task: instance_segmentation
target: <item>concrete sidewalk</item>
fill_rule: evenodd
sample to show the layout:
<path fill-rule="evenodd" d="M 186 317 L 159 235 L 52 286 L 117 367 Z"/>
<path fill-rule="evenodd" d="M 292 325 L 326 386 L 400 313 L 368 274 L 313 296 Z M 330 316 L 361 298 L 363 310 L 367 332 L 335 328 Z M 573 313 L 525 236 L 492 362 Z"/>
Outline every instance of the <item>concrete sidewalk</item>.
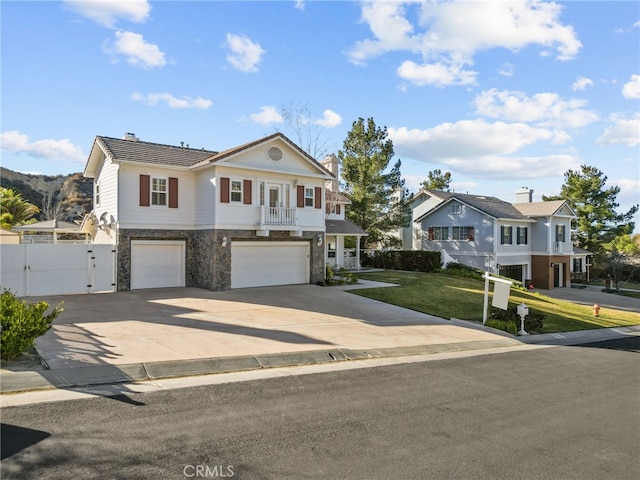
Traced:
<path fill-rule="evenodd" d="M 159 379 L 164 378 L 377 358 L 517 346 L 526 343 L 576 343 L 640 333 L 640 328 L 623 328 L 516 338 L 504 333 L 469 322 L 442 319 L 351 294 L 345 291 L 354 287 L 322 287 L 311 285 L 282 286 L 215 292 L 193 288 L 163 289 L 103 294 L 43 297 L 51 306 L 63 301 L 65 310 L 48 333 L 37 341 L 37 352 L 49 368 L 5 369 L 0 372 L 0 393 Z M 384 286 L 373 282 L 363 282 L 355 288 Z"/>

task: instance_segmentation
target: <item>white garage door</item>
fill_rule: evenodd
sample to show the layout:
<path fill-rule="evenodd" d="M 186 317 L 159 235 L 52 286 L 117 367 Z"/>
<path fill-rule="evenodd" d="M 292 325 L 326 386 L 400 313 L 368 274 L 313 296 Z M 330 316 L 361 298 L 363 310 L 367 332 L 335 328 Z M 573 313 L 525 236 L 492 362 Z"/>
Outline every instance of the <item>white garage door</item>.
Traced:
<path fill-rule="evenodd" d="M 240 242 L 234 241 L 231 247 L 231 288 L 238 288 L 277 285 L 309 283 L 310 279 L 309 266 L 310 262 L 309 255 L 310 250 L 308 242 Z"/>
<path fill-rule="evenodd" d="M 131 248 L 131 289 L 157 288 L 168 287 L 185 287 L 185 241 L 132 241 Z"/>

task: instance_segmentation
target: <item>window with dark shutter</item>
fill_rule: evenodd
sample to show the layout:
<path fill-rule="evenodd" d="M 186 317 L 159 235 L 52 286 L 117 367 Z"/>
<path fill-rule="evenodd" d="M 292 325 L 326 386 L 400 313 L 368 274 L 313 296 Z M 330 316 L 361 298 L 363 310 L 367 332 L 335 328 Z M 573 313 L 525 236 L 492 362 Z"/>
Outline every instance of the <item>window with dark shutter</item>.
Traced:
<path fill-rule="evenodd" d="M 226 177 L 221 177 L 220 180 L 220 202 L 223 203 L 229 203 L 230 201 L 230 179 Z"/>
<path fill-rule="evenodd" d="M 340 204 L 336 204 L 336 214 L 340 215 L 339 214 L 341 213 L 341 206 Z"/>
<path fill-rule="evenodd" d="M 297 207 L 300 208 L 304 208 L 305 204 L 305 187 L 301 185 L 298 185 L 296 190 L 297 192 Z"/>
<path fill-rule="evenodd" d="M 433 241 L 434 239 L 434 227 L 429 227 L 428 230 L 428 239 L 429 241 Z"/>
<path fill-rule="evenodd" d="M 322 206 L 322 188 L 320 187 L 315 187 L 315 194 L 314 198 L 315 206 L 316 209 L 320 209 Z"/>
<path fill-rule="evenodd" d="M 469 226 L 468 228 L 467 226 L 467 240 L 469 241 L 473 241 L 474 239 L 474 228 L 473 226 Z"/>
<path fill-rule="evenodd" d="M 168 208 L 178 208 L 178 178 L 173 177 L 169 177 L 169 197 Z"/>
<path fill-rule="evenodd" d="M 139 177 L 139 206 L 150 206 L 150 176 L 142 174 Z"/>

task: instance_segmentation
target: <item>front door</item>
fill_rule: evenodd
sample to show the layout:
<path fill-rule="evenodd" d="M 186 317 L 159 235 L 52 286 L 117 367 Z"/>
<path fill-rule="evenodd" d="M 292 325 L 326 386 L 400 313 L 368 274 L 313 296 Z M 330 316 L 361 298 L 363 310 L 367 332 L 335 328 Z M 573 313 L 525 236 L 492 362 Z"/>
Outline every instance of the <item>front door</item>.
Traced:
<path fill-rule="evenodd" d="M 278 185 L 269 185 L 269 207 L 274 208 L 281 208 L 281 187 Z"/>
<path fill-rule="evenodd" d="M 562 279 L 561 278 L 561 265 L 563 264 L 555 263 L 553 269 L 554 267 L 554 287 L 560 287 Z"/>

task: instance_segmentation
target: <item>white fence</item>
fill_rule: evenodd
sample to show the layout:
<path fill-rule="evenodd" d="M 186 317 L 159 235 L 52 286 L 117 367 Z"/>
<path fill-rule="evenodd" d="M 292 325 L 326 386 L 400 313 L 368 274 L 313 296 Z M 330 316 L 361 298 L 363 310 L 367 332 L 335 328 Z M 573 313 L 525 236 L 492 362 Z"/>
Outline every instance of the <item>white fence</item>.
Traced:
<path fill-rule="evenodd" d="M 103 244 L 21 244 L 17 245 L 0 245 L 0 285 L 10 290 L 18 296 L 38 296 L 115 291 L 115 246 Z"/>

